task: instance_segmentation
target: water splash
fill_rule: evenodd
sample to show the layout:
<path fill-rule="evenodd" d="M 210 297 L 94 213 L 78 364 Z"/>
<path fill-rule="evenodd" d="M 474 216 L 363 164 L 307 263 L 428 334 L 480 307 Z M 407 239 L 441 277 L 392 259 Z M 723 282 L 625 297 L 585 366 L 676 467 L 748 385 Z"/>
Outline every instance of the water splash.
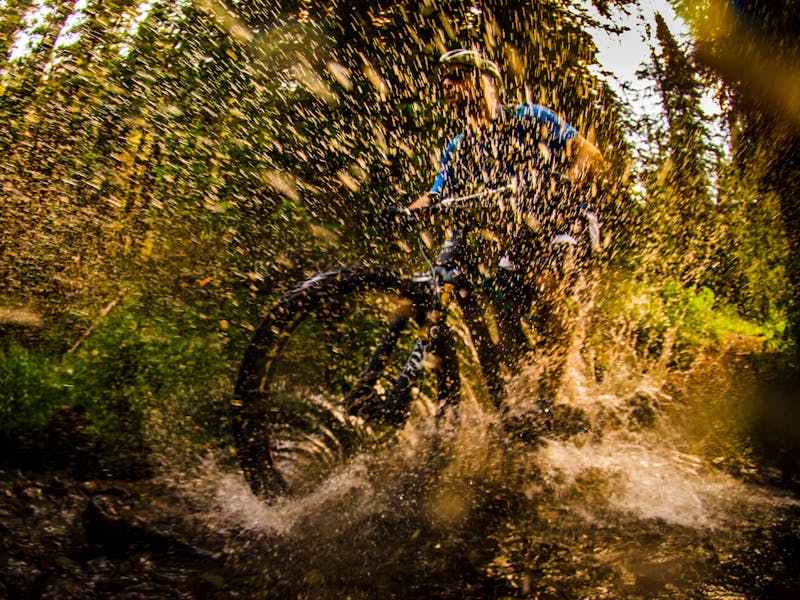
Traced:
<path fill-rule="evenodd" d="M 480 402 L 481 392 L 468 387 L 460 409 L 436 425 L 429 406 L 422 406 L 394 442 L 357 456 L 310 495 L 265 503 L 252 495 L 240 473 L 232 472 L 224 457 L 208 457 L 183 485 L 208 524 L 228 534 L 226 553 L 232 568 L 247 577 L 249 586 L 266 590 L 262 597 L 482 597 L 507 584 L 517 594 L 545 597 L 656 597 L 672 588 L 679 597 L 747 597 L 749 580 L 743 584 L 736 573 L 745 568 L 742 556 L 759 551 L 764 570 L 778 568 L 780 545 L 762 532 L 784 528 L 800 504 L 790 496 L 746 482 L 718 468 L 713 458 L 691 450 L 681 433 L 684 422 L 676 418 L 674 391 L 652 371 L 594 381 L 577 353 L 572 356 L 560 404 L 580 413 L 588 427 L 565 436 L 556 432 L 541 443 L 523 443 L 506 437 L 498 414 Z M 511 402 L 522 406 L 532 396 L 522 387 Z"/>
<path fill-rule="evenodd" d="M 664 440 L 650 433 L 633 440 L 627 435 L 611 435 L 596 443 L 577 444 L 570 442 L 553 441 L 546 444 L 537 455 L 546 486 L 555 488 L 557 496 L 568 497 L 573 509 L 596 521 L 625 518 L 660 520 L 668 524 L 694 528 L 719 528 L 739 516 L 742 505 L 751 505 L 764 499 L 765 495 L 705 463 L 701 458 L 661 445 Z"/>

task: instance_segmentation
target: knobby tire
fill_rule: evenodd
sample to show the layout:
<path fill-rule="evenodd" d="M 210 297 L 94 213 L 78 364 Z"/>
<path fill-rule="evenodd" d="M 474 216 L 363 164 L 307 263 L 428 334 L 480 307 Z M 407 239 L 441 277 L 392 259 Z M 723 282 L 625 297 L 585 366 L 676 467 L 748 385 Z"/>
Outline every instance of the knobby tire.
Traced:
<path fill-rule="evenodd" d="M 388 425 L 354 415 L 344 401 L 366 369 L 374 369 L 370 380 L 386 379 L 377 389 L 391 388 L 391 380 L 407 358 L 407 341 L 399 341 L 393 355 L 374 360 L 375 347 L 386 333 L 386 312 L 396 304 L 410 307 L 408 315 L 398 328 L 404 336 L 414 337 L 429 291 L 422 285 L 400 277 L 390 270 L 373 266 L 352 266 L 329 271 L 306 280 L 279 300 L 256 330 L 245 352 L 234 390 L 231 413 L 237 454 L 247 482 L 255 494 L 262 497 L 308 492 L 351 456 L 376 439 L 379 429 Z M 439 362 L 435 384 L 419 382 L 434 404 L 453 402 L 458 393 L 458 368 L 453 343 L 448 331 L 437 344 L 436 355 Z"/>

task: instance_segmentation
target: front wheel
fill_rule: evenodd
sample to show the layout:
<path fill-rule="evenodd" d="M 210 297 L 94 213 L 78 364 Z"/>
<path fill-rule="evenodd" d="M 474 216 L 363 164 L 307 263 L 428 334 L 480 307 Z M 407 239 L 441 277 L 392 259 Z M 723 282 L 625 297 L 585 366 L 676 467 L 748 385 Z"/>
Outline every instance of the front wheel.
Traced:
<path fill-rule="evenodd" d="M 232 402 L 232 415 L 237 453 L 247 482 L 255 494 L 270 497 L 281 493 L 300 494 L 309 492 L 359 451 L 385 436 L 402 419 L 380 419 L 380 407 L 390 402 L 396 411 L 398 399 L 392 397 L 396 381 L 413 349 L 429 293 L 426 284 L 405 280 L 384 269 L 375 267 L 348 267 L 319 275 L 302 283 L 277 303 L 256 331 L 240 367 Z M 406 413 L 409 401 L 453 401 L 458 395 L 458 370 L 450 332 L 439 336 L 431 362 L 437 365 L 436 376 L 425 376 L 413 382 L 402 410 Z"/>

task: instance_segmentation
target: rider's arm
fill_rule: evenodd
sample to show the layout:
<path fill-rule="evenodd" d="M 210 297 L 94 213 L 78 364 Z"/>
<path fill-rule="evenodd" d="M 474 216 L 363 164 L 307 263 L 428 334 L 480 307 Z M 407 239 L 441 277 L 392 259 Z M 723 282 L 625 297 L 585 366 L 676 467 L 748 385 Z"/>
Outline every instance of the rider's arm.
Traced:
<path fill-rule="evenodd" d="M 414 209 L 424 207 L 434 203 L 438 195 L 433 192 L 426 192 L 411 204 L 407 208 Z"/>
<path fill-rule="evenodd" d="M 605 161 L 599 149 L 593 144 L 577 133 L 566 142 L 566 151 L 569 158 L 569 166 L 566 172 L 567 177 L 573 182 L 577 182 L 587 178 L 597 180 L 601 178 L 601 174 L 604 169 Z"/>
<path fill-rule="evenodd" d="M 444 192 L 450 169 L 450 162 L 463 136 L 462 134 L 458 134 L 447 145 L 442 156 L 440 170 L 430 190 L 422 195 L 407 207 L 410 209 L 414 209 L 427 206 L 438 202 Z"/>
<path fill-rule="evenodd" d="M 572 126 L 546 107 L 539 105 L 523 105 L 518 107 L 516 115 L 518 119 L 525 120 L 539 128 L 539 135 L 544 137 L 554 148 L 565 151 L 567 161 L 567 168 L 565 174 L 571 181 L 577 182 L 587 176 L 593 179 L 601 179 L 600 175 L 603 169 L 604 159 L 598 148 L 584 137 Z"/>

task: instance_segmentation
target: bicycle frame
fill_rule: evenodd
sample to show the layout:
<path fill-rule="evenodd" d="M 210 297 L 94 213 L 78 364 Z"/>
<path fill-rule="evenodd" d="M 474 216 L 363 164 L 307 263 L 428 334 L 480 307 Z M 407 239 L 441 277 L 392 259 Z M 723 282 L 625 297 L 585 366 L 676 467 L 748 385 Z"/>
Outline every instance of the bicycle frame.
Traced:
<path fill-rule="evenodd" d="M 500 372 L 499 345 L 492 340 L 485 316 L 485 310 L 480 306 L 476 292 L 477 287 L 469 275 L 477 272 L 476 265 L 471 264 L 472 254 L 463 251 L 468 231 L 465 227 L 455 232 L 443 245 L 435 262 L 430 261 L 421 245 L 420 249 L 430 269 L 430 276 L 433 280 L 434 291 L 440 288 L 441 319 L 446 319 L 448 306 L 455 298 L 462 311 L 462 316 L 477 354 L 484 378 L 494 404 L 498 409 L 503 401 L 504 389 Z M 482 205 L 488 200 L 495 201 L 506 195 L 519 191 L 517 186 L 509 184 L 504 186 L 465 196 L 446 198 L 434 204 L 410 210 L 415 215 L 432 215 L 451 214 L 455 211 Z M 449 265 L 452 260 L 455 264 Z"/>
<path fill-rule="evenodd" d="M 371 388 L 370 375 L 378 371 L 396 343 L 401 330 L 413 316 L 420 325 L 413 348 L 394 386 L 380 406 L 372 408 L 387 420 L 398 423 L 405 417 L 410 388 L 423 371 L 426 359 L 432 353 L 454 353 L 453 342 L 446 322 L 449 308 L 454 300 L 459 304 L 493 402 L 499 408 L 502 400 L 503 388 L 499 372 L 498 345 L 492 341 L 484 314 L 475 294 L 476 287 L 467 275 L 475 269 L 461 263 L 469 262 L 461 247 L 467 231 L 462 229 L 446 241 L 434 262 L 430 261 L 421 245 L 420 249 L 429 267 L 429 272 L 414 276 L 412 281 L 430 287 L 421 315 L 414 315 L 403 306 L 398 309 L 388 326 L 369 362 L 360 381 L 354 388 L 348 399 L 354 413 L 363 410 L 363 398 L 359 398 L 359 390 Z M 459 198 L 450 198 L 434 205 L 413 209 L 415 213 L 437 214 L 472 205 L 481 200 L 510 191 L 511 186 Z M 458 385 L 458 375 L 445 373 L 443 378 L 454 386 Z M 444 394 L 450 404 L 458 401 L 456 394 Z"/>

